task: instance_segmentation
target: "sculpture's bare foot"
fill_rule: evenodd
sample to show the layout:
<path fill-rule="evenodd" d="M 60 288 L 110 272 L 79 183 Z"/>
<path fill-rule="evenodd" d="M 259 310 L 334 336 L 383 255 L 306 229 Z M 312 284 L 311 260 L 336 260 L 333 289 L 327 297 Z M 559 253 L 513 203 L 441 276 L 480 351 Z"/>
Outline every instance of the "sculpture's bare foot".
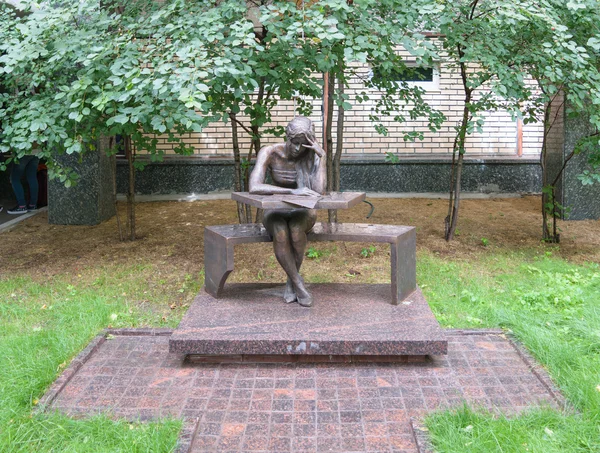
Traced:
<path fill-rule="evenodd" d="M 313 301 L 312 296 L 304 286 L 304 282 L 303 281 L 295 288 L 296 290 L 297 301 L 300 306 L 309 307 L 313 305 Z"/>
<path fill-rule="evenodd" d="M 285 290 L 284 293 L 284 299 L 286 303 L 291 303 L 296 301 L 297 300 L 297 296 L 292 282 L 290 278 L 288 277 Z"/>
<path fill-rule="evenodd" d="M 298 304 L 304 307 L 311 307 L 313 304 L 313 300 L 311 295 L 309 293 L 308 296 L 303 298 L 299 297 L 298 298 L 297 300 Z"/>

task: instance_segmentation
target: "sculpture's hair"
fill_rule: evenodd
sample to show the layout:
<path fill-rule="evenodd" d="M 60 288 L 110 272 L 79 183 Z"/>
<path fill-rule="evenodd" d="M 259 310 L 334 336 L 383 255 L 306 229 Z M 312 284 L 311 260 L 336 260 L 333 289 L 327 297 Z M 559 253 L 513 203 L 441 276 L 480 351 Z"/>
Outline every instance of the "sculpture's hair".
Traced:
<path fill-rule="evenodd" d="M 309 118 L 303 116 L 299 116 L 290 121 L 286 128 L 286 134 L 288 139 L 292 139 L 299 135 L 305 134 L 309 136 L 314 139 L 315 135 L 314 126 L 312 122 Z"/>
<path fill-rule="evenodd" d="M 313 174 L 315 168 L 314 163 L 314 151 L 310 148 L 306 154 L 305 153 L 306 158 L 302 159 L 301 164 L 296 167 L 297 173 L 296 179 L 297 187 L 306 187 L 312 190 Z M 315 135 L 313 123 L 309 118 L 302 116 L 297 116 L 287 125 L 286 132 L 287 140 L 291 140 L 296 137 L 301 135 L 305 135 L 315 141 Z"/>

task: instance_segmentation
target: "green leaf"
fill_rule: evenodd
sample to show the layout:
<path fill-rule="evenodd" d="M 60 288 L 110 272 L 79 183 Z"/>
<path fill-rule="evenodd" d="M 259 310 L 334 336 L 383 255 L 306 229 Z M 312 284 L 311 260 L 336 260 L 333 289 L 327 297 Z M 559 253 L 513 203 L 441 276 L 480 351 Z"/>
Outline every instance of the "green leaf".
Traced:
<path fill-rule="evenodd" d="M 123 113 L 112 118 L 113 122 L 121 124 L 124 124 L 128 122 L 129 121 L 129 117 Z"/>

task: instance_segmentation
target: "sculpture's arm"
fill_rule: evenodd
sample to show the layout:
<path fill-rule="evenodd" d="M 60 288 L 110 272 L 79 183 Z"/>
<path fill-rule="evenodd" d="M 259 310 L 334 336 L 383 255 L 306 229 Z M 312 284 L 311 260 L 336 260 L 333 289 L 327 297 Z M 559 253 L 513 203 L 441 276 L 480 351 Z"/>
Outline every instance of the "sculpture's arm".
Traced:
<path fill-rule="evenodd" d="M 249 181 L 249 193 L 262 195 L 277 194 L 293 194 L 293 189 L 281 187 L 265 183 L 266 175 L 270 158 L 273 151 L 270 145 L 262 148 L 259 152 L 257 158 L 253 171 L 251 173 Z"/>
<path fill-rule="evenodd" d="M 312 189 L 320 194 L 325 194 L 327 183 L 326 156 L 325 152 L 313 137 L 307 136 L 310 145 L 308 147 L 314 150 L 315 154 L 314 161 L 314 167 L 311 176 L 311 185 Z"/>

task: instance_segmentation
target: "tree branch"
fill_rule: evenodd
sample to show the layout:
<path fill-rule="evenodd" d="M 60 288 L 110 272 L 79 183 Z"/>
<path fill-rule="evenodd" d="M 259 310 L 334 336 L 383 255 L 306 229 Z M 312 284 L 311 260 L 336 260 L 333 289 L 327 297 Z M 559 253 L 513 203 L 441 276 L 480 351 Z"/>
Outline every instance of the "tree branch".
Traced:
<path fill-rule="evenodd" d="M 229 116 L 231 120 L 236 122 L 247 134 L 252 135 L 252 134 L 251 130 L 246 127 L 243 123 L 241 123 L 233 113 L 229 113 Z"/>

